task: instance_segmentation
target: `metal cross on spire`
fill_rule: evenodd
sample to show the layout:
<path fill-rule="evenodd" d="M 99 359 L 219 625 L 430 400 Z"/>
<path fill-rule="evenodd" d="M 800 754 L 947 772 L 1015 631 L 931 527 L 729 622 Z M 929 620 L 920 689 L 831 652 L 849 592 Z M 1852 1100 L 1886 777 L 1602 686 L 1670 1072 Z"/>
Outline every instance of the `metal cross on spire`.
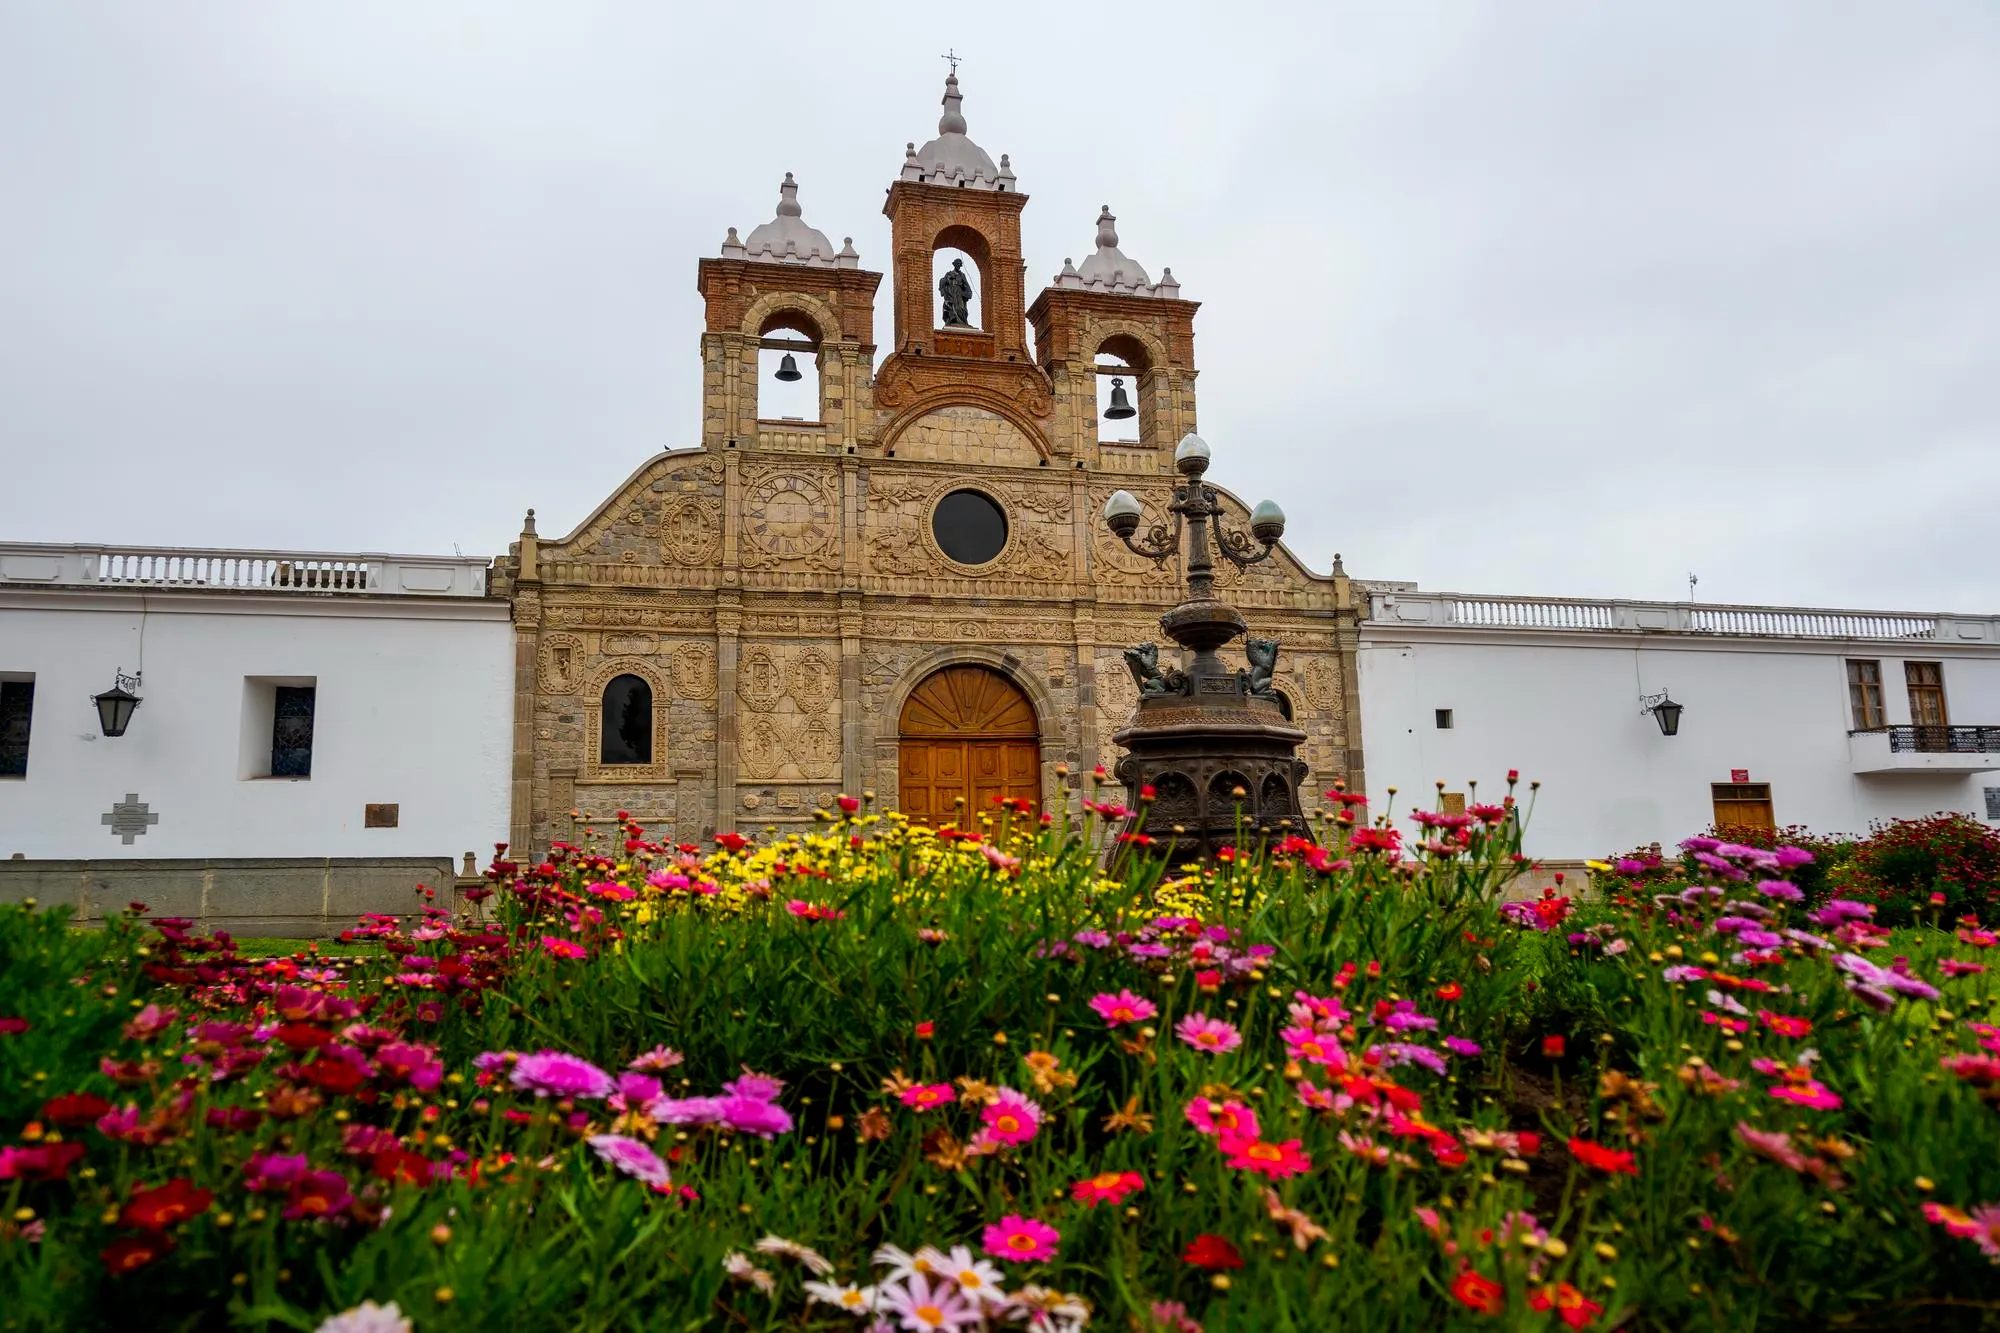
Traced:
<path fill-rule="evenodd" d="M 939 57 L 948 60 L 951 74 L 955 77 L 957 66 L 963 58 L 956 56 L 954 48 L 948 48 L 948 51 Z"/>

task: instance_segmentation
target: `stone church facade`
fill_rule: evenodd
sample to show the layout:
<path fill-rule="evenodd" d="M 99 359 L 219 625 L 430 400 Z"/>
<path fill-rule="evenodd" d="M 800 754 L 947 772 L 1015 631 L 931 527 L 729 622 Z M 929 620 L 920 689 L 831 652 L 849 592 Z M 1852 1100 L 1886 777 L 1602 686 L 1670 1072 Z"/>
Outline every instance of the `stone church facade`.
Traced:
<path fill-rule="evenodd" d="M 1106 530 L 1099 513 L 1113 489 L 1132 490 L 1159 519 L 1171 494 L 1173 446 L 1196 427 L 1195 311 L 1167 270 L 1158 282 L 1122 253 L 1109 209 L 1100 214 L 1095 253 L 1027 301 L 1019 219 L 1027 203 L 1004 155 L 997 164 L 967 136 L 956 77 L 948 80 L 937 138 L 909 151 L 887 194 L 894 339 L 878 363 L 874 300 L 883 277 L 804 222 L 790 175 L 775 218 L 697 265 L 706 316 L 700 445 L 650 458 L 568 537 L 544 540 L 529 523 L 494 571 L 494 591 L 511 599 L 516 650 L 512 844 L 536 851 L 626 809 L 651 829 L 690 841 L 723 830 L 805 825 L 840 792 L 875 791 L 879 805 L 940 823 L 1008 794 L 1057 803 L 1121 753 L 1110 739 L 1137 702 L 1121 648 L 1161 637 L 1156 617 L 1177 599 L 1179 569 L 1137 558 Z M 1277 687 L 1306 740 L 1307 794 L 1338 778 L 1361 782 L 1355 591 L 1340 568 L 1318 575 L 1281 548 L 1272 560 L 1217 580 L 1257 634 L 1282 640 Z M 818 368 L 818 421 L 758 418 L 759 354 L 779 349 Z M 947 248 L 971 260 L 977 319 L 942 325 L 933 256 Z M 1100 442 L 1098 380 L 1113 370 L 1129 383 L 1139 439 Z M 1227 496 L 1239 529 L 1248 509 Z"/>

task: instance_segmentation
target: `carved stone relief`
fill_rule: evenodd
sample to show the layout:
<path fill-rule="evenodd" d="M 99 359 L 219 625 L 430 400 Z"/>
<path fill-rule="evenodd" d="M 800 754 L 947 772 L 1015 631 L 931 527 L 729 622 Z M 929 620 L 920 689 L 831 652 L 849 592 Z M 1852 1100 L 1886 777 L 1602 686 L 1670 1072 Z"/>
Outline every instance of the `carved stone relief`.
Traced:
<path fill-rule="evenodd" d="M 680 698 L 700 702 L 714 700 L 717 686 L 715 650 L 710 644 L 699 642 L 685 642 L 675 646 L 672 653 L 671 672 L 675 692 Z"/>
<path fill-rule="evenodd" d="M 838 524 L 833 483 L 827 476 L 793 472 L 774 472 L 748 482 L 743 503 L 744 563 L 752 568 L 802 564 L 812 567 L 831 568 L 838 566 L 836 543 Z"/>
<path fill-rule="evenodd" d="M 657 651 L 658 639 L 656 634 L 644 632 L 628 633 L 607 633 L 602 636 L 602 652 L 607 655 L 618 656 L 633 656 L 652 655 Z"/>
<path fill-rule="evenodd" d="M 1315 713 L 1330 714 L 1335 711 L 1340 698 L 1340 674 L 1338 661 L 1322 657 L 1307 657 L 1299 666 L 1296 673 L 1302 684 L 1306 701 Z"/>
<path fill-rule="evenodd" d="M 841 755 L 839 676 L 834 652 L 825 646 L 752 644 L 744 649 L 738 672 L 738 698 L 746 711 L 740 716 L 739 775 L 745 781 L 839 780 Z"/>
<path fill-rule="evenodd" d="M 720 503 L 711 497 L 688 496 L 673 502 L 665 509 L 661 526 L 663 557 L 670 562 L 686 566 L 706 565 L 714 561 L 720 541 Z"/>
<path fill-rule="evenodd" d="M 583 640 L 574 634 L 550 633 L 543 635 L 539 648 L 538 661 L 541 690 L 546 694 L 572 694 L 578 689 L 584 658 Z"/>

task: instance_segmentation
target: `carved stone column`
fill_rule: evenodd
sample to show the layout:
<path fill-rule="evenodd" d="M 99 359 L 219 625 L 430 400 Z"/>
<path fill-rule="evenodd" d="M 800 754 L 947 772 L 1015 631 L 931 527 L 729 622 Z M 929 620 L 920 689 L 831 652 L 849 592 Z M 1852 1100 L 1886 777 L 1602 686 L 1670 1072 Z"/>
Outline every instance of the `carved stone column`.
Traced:
<path fill-rule="evenodd" d="M 841 594 L 839 617 L 841 653 L 840 661 L 841 721 L 841 780 L 843 792 L 857 796 L 870 786 L 865 755 L 861 698 L 863 610 L 861 593 L 848 591 Z"/>
<path fill-rule="evenodd" d="M 737 679 L 739 640 L 742 618 L 739 593 L 723 591 L 718 593 L 716 620 L 717 695 L 716 700 L 716 831 L 722 832 L 734 830 L 737 806 L 738 742 Z"/>

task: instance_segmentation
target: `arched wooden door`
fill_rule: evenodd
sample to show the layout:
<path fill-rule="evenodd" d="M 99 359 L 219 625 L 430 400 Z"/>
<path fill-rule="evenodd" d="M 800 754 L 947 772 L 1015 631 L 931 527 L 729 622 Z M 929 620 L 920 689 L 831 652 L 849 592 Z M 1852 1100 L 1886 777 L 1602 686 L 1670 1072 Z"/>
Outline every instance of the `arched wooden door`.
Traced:
<path fill-rule="evenodd" d="M 1016 797 L 1040 805 L 1039 731 L 1034 709 L 1025 692 L 999 672 L 986 667 L 966 665 L 943 668 L 921 682 L 906 701 L 900 719 L 900 809 L 914 820 L 937 827 L 953 822 L 963 827 L 994 807 L 994 797 Z"/>

